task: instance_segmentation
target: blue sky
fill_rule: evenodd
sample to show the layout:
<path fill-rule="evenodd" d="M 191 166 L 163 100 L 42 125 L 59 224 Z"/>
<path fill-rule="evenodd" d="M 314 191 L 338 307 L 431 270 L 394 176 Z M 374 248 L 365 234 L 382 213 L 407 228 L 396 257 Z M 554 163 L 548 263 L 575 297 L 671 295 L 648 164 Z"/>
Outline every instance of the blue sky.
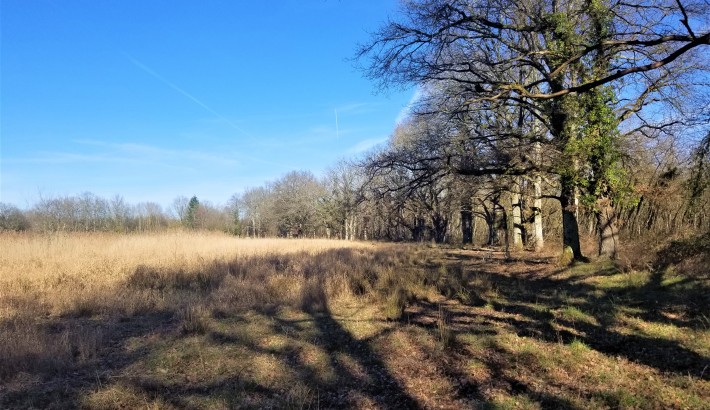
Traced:
<path fill-rule="evenodd" d="M 40 198 L 77 194 L 88 191 L 107 198 L 119 194 L 132 203 L 151 200 L 167 207 L 177 195 L 192 196 L 223 205 L 233 193 L 274 180 L 291 170 L 309 170 L 319 176 L 340 158 L 351 158 L 386 140 L 415 90 L 396 90 L 378 94 L 373 83 L 363 77 L 351 61 L 358 43 L 367 42 L 369 34 L 397 12 L 397 0 L 160 1 L 156 0 L 5 0 L 1 1 L 0 200 L 26 209 Z"/>

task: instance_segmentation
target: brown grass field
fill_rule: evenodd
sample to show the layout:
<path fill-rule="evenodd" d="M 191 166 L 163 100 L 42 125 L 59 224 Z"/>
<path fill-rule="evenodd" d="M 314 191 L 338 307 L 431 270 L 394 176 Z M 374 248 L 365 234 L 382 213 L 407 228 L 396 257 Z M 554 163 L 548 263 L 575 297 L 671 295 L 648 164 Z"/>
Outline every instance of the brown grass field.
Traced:
<path fill-rule="evenodd" d="M 98 234 L 0 235 L 0 408 L 427 408 L 536 409 L 545 408 L 596 409 L 710 409 L 710 236 L 675 242 L 654 252 L 653 264 L 641 269 L 600 261 L 562 268 L 552 258 L 522 251 L 506 261 L 498 250 L 464 249 L 407 244 L 380 244 L 318 240 L 239 239 L 219 234 L 174 232 L 165 234 L 121 235 Z"/>

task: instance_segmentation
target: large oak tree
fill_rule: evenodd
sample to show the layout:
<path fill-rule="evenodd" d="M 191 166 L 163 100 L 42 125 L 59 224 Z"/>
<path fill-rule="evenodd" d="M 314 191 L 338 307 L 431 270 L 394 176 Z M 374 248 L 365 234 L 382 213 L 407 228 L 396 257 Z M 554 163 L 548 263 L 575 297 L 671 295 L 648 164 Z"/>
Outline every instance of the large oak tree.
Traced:
<path fill-rule="evenodd" d="M 488 104 L 506 104 L 524 110 L 544 127 L 538 140 L 558 153 L 554 166 L 545 170 L 559 176 L 564 249 L 575 259 L 582 259 L 575 209 L 577 193 L 584 178 L 592 179 L 589 191 L 613 206 L 614 180 L 615 133 L 618 122 L 637 112 L 658 97 L 658 92 L 676 73 L 707 69 L 706 45 L 710 44 L 708 21 L 710 6 L 707 1 L 651 0 L 415 0 L 404 2 L 401 16 L 383 26 L 359 52 L 368 75 L 383 86 L 443 84 L 462 108 L 480 109 Z M 500 167 L 493 169 L 471 169 L 473 173 L 527 173 L 514 167 Z M 599 222 L 614 224 L 613 216 Z M 615 234 L 613 225 L 607 233 Z"/>

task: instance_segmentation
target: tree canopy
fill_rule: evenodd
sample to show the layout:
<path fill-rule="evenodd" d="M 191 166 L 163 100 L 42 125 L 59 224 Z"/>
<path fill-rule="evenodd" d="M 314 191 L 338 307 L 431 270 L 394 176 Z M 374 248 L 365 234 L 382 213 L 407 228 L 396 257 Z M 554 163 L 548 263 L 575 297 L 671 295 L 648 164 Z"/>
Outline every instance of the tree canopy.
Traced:
<path fill-rule="evenodd" d="M 401 17 L 384 25 L 358 53 L 366 74 L 384 87 L 414 84 L 425 90 L 424 115 L 444 116 L 450 125 L 446 143 L 435 142 L 436 148 L 418 156 L 418 164 L 426 164 L 432 153 L 444 161 L 448 170 L 463 175 L 533 175 L 536 171 L 552 175 L 558 180 L 562 215 L 564 247 L 574 259 L 582 259 L 578 236 L 577 209 L 580 197 L 586 198 L 597 214 L 600 237 L 615 237 L 616 221 L 614 206 L 629 189 L 622 165 L 620 122 L 632 119 L 638 122 L 635 131 L 663 127 L 666 118 L 650 123 L 639 114 L 669 100 L 668 93 L 696 83 L 699 76 L 707 75 L 708 61 L 703 52 L 710 43 L 708 24 L 710 5 L 702 1 L 628 1 L 574 0 L 563 1 L 521 0 L 422 0 L 404 3 Z M 600 243 L 600 250 L 613 256 L 614 244 Z M 547 154 L 547 160 L 529 149 L 539 145 Z M 469 144 L 469 150 L 455 149 Z M 417 171 L 424 171 L 421 166 L 413 165 Z"/>

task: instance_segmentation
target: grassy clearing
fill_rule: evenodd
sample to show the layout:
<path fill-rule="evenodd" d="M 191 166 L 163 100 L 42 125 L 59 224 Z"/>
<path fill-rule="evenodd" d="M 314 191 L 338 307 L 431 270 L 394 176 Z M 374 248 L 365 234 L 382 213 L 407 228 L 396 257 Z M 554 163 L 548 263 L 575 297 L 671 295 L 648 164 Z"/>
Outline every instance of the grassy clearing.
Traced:
<path fill-rule="evenodd" d="M 687 270 L 691 262 L 660 264 L 656 271 L 621 271 L 606 261 L 561 269 L 551 261 L 521 254 L 507 263 L 499 253 L 444 249 L 405 245 L 372 245 L 332 241 L 278 240 L 240 240 L 220 235 L 175 233 L 149 236 L 77 235 L 0 237 L 0 407 L 5 408 L 443 408 L 706 408 L 710 398 L 710 326 L 707 300 L 710 284 L 707 272 Z"/>

